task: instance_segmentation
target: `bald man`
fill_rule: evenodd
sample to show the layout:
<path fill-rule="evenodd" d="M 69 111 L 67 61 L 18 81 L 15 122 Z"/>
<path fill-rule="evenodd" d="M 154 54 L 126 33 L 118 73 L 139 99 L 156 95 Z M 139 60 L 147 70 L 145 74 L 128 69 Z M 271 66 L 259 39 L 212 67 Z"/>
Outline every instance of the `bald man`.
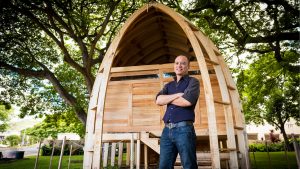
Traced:
<path fill-rule="evenodd" d="M 189 60 L 185 55 L 180 55 L 176 57 L 174 64 L 174 71 L 176 75 L 174 78 L 174 80 L 166 84 L 162 90 L 157 94 L 156 100 L 156 104 L 160 106 L 168 105 L 163 119 L 165 126 L 161 135 L 160 144 L 160 158 L 159 169 L 173 169 L 178 153 L 179 153 L 181 159 L 181 163 L 184 169 L 197 169 L 196 144 L 196 136 L 193 124 L 195 120 L 195 116 L 194 109 L 198 99 L 200 91 L 199 82 L 196 78 L 191 77 L 188 75 L 189 65 Z"/>

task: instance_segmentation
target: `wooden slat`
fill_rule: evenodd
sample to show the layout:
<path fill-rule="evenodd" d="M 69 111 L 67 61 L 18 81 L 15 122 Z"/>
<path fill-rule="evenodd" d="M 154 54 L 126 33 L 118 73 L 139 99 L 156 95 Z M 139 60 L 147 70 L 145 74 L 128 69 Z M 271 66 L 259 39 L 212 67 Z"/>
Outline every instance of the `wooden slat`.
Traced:
<path fill-rule="evenodd" d="M 109 147 L 109 143 L 104 143 L 104 147 L 103 160 L 103 167 L 106 168 L 108 163 L 108 155 Z"/>
<path fill-rule="evenodd" d="M 237 136 L 239 144 L 238 143 L 238 148 L 243 157 L 240 161 L 241 161 L 241 168 L 244 169 L 250 169 L 250 162 L 248 150 L 248 140 L 247 135 L 245 131 L 246 130 L 238 130 L 237 132 Z"/>
<path fill-rule="evenodd" d="M 147 75 L 158 74 L 158 70 L 149 70 L 147 71 L 140 71 L 136 72 L 138 71 L 130 72 L 121 72 L 111 73 L 111 75 L 109 76 L 113 77 L 117 77 L 132 76 Z"/>
<path fill-rule="evenodd" d="M 115 81 L 110 81 L 109 84 L 113 86 L 124 85 L 130 85 L 136 83 L 148 83 L 146 82 L 151 83 L 155 83 L 159 81 L 158 78 L 151 78 L 147 79 L 139 79 L 131 80 Z M 123 90 L 128 89 L 126 88 L 122 89 L 120 90 Z"/>
<path fill-rule="evenodd" d="M 121 125 L 122 126 L 126 126 L 128 122 L 128 119 L 118 119 L 116 120 L 104 120 L 105 125 L 109 125 L 110 126 L 114 124 Z"/>
<path fill-rule="evenodd" d="M 105 125 L 104 127 L 103 125 L 103 131 L 108 132 L 129 132 L 127 131 L 133 132 L 137 132 L 146 131 L 144 130 L 149 131 L 154 132 L 152 131 L 157 131 L 161 132 L 162 129 L 161 126 L 142 126 L 144 127 L 138 126 L 134 126 L 130 125 L 132 126 L 127 125 L 121 126 L 114 126 L 110 125 L 110 126 Z"/>
<path fill-rule="evenodd" d="M 106 112 L 104 120 L 126 120 L 127 123 L 128 120 L 128 113 L 125 113 L 120 115 L 120 114 L 118 113 L 122 111 L 116 111 L 114 112 L 108 113 Z"/>
<path fill-rule="evenodd" d="M 131 151 L 130 143 L 126 143 L 126 166 L 129 166 L 130 164 L 130 155 L 131 157 L 130 152 L 131 152 L 130 149 Z"/>
<path fill-rule="evenodd" d="M 133 134 L 130 141 L 130 169 L 133 169 L 134 167 L 134 151 L 135 147 L 134 149 L 135 145 L 134 147 L 134 141 Z"/>
<path fill-rule="evenodd" d="M 131 103 L 128 101 L 121 101 L 117 102 L 113 101 L 115 102 L 109 102 L 105 103 L 105 108 L 119 108 L 130 107 L 127 105 Z"/>
<path fill-rule="evenodd" d="M 144 144 L 144 168 L 147 169 L 148 167 L 148 148 L 146 144 Z"/>
<path fill-rule="evenodd" d="M 111 159 L 110 157 L 111 162 L 111 166 L 115 166 L 115 157 L 116 153 L 115 155 L 116 149 L 116 143 L 112 143 L 111 146 Z"/>
<path fill-rule="evenodd" d="M 164 85 L 165 85 L 163 80 L 164 76 L 163 78 L 163 72 L 160 68 L 159 73 L 160 80 L 159 78 L 160 82 L 159 80 L 160 89 L 163 89 Z M 160 119 L 163 119 L 164 114 L 165 112 L 166 106 L 159 106 L 160 110 Z M 160 120 L 160 125 L 163 126 L 163 124 L 162 120 Z"/>
<path fill-rule="evenodd" d="M 134 141 L 135 140 L 137 140 L 139 138 L 137 133 L 103 133 L 103 141 L 109 142 L 109 141 L 113 142 L 111 141 L 130 141 L 133 136 Z"/>
<path fill-rule="evenodd" d="M 140 139 L 137 139 L 137 144 L 136 155 L 137 153 L 136 162 L 136 169 L 140 169 L 140 161 L 141 147 L 141 143 Z"/>
<path fill-rule="evenodd" d="M 123 159 L 123 143 L 122 142 L 120 143 L 119 141 L 118 146 L 118 152 L 119 150 L 118 155 L 118 168 L 121 168 Z"/>
<path fill-rule="evenodd" d="M 236 88 L 232 86 L 228 85 L 227 84 L 228 89 L 232 90 L 236 90 Z"/>
<path fill-rule="evenodd" d="M 163 64 L 147 65 L 134 66 L 120 67 L 115 67 L 111 68 L 111 73 L 115 73 L 119 72 L 122 73 L 127 72 L 131 72 L 148 71 L 158 70 L 160 69 L 165 70 L 166 68 L 170 68 L 171 70 L 171 72 L 173 72 L 173 68 L 174 64 L 172 63 L 166 63 L 168 64 Z M 190 67 L 192 67 L 199 68 L 198 63 L 194 61 L 190 63 Z"/>
<path fill-rule="evenodd" d="M 241 112 L 242 108 L 241 108 L 242 106 L 239 100 L 239 95 L 236 90 L 231 90 L 229 91 L 231 98 L 232 106 L 234 114 L 235 126 L 244 127 L 245 127 L 245 122 L 243 116 L 243 114 Z"/>
<path fill-rule="evenodd" d="M 219 65 L 219 63 L 215 61 L 213 61 L 207 58 L 205 58 L 205 61 L 208 63 L 215 65 Z"/>
<path fill-rule="evenodd" d="M 133 104 L 132 106 L 133 98 L 133 90 L 132 92 L 133 87 L 131 83 L 130 89 L 129 92 L 130 90 L 129 101 L 128 107 L 131 109 L 129 111 L 128 126 L 132 126 L 133 124 L 133 109 L 132 108 Z"/>
<path fill-rule="evenodd" d="M 230 105 L 230 102 L 226 102 L 218 100 L 214 100 L 215 103 L 217 103 L 225 105 Z"/>
<path fill-rule="evenodd" d="M 115 67 L 111 69 L 111 71 L 112 73 L 121 72 L 139 71 L 146 71 L 157 70 L 162 66 L 160 65 L 144 65 L 142 66 L 135 66 L 119 67 Z"/>
<path fill-rule="evenodd" d="M 234 129 L 240 130 L 244 130 L 244 127 L 236 126 L 234 126 Z"/>
<path fill-rule="evenodd" d="M 236 89 L 236 86 L 234 81 L 232 77 L 229 69 L 223 57 L 222 56 L 218 56 L 217 58 L 222 70 L 224 76 L 226 81 L 227 86 L 229 86 L 235 89 Z"/>

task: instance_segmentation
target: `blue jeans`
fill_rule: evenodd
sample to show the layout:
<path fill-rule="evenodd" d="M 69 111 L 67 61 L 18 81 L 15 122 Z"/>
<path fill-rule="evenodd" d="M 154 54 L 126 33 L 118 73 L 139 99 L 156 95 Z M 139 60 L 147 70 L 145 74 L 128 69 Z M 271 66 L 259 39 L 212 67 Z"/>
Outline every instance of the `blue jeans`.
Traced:
<path fill-rule="evenodd" d="M 160 158 L 159 169 L 173 169 L 178 153 L 179 153 L 181 161 L 181 163 L 184 169 L 197 169 L 196 144 L 196 136 L 195 132 L 194 127 L 193 125 L 186 125 L 188 126 L 177 127 L 170 129 L 166 127 L 163 130 L 160 141 Z"/>

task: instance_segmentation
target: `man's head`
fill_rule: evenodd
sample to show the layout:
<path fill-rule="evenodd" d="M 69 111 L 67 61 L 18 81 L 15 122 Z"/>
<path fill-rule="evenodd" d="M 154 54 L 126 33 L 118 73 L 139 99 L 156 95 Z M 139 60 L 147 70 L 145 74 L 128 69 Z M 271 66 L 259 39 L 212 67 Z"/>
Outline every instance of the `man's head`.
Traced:
<path fill-rule="evenodd" d="M 188 74 L 189 64 L 189 60 L 186 56 L 182 55 L 180 55 L 176 57 L 174 64 L 174 71 L 177 76 L 183 76 L 187 74 Z"/>

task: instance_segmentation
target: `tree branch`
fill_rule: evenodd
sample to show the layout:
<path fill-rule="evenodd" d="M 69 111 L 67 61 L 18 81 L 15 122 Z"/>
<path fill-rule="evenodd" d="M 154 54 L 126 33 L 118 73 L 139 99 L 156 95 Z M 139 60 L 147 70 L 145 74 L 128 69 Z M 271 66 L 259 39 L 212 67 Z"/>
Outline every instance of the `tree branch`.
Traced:
<path fill-rule="evenodd" d="M 120 1 L 121 0 L 119 0 L 115 2 L 110 5 L 110 8 L 102 24 L 100 25 L 102 25 L 100 30 L 98 31 L 100 32 L 97 32 L 95 37 L 91 44 L 90 50 L 91 60 L 95 52 L 95 48 L 98 41 L 102 35 L 103 35 L 108 23 L 109 23 L 109 19 L 114 11 L 115 9 L 115 8 Z M 122 15 L 121 18 L 123 17 Z"/>
<path fill-rule="evenodd" d="M 246 43 L 269 43 L 278 41 L 289 40 L 299 40 L 300 36 L 299 35 L 300 32 L 282 32 L 280 33 L 271 35 L 263 37 L 262 36 L 252 37 L 248 37 L 245 42 Z"/>
<path fill-rule="evenodd" d="M 37 71 L 26 69 L 18 68 L 8 64 L 2 61 L 0 61 L 0 69 L 4 69 L 9 70 L 13 72 L 17 73 L 24 76 L 30 77 L 34 77 L 40 79 L 46 79 L 47 73 L 46 71 L 42 70 L 37 70 Z"/>
<path fill-rule="evenodd" d="M 4 62 L 0 61 L 0 69 L 4 69 L 9 70 L 23 76 L 36 78 L 41 79 L 48 79 L 52 84 L 55 90 L 56 90 L 63 100 L 64 100 L 71 106 L 75 108 L 75 111 L 79 118 L 83 124 L 86 124 L 86 112 L 79 106 L 78 105 L 75 97 L 68 93 L 55 76 L 46 66 L 36 60 L 35 61 L 45 70 L 35 71 L 27 69 L 18 68 L 10 65 Z"/>
<path fill-rule="evenodd" d="M 244 48 L 244 50 L 254 53 L 264 54 L 267 53 L 273 52 L 273 50 L 272 49 L 264 50 L 254 49 Z"/>
<path fill-rule="evenodd" d="M 64 61 L 65 61 L 71 65 L 73 67 L 84 75 L 85 73 L 84 69 L 71 58 L 68 51 L 62 43 L 52 34 L 50 30 L 45 27 L 32 13 L 25 9 L 22 9 L 10 3 L 9 5 L 14 9 L 17 11 L 18 11 L 28 17 L 35 23 L 48 35 L 52 38 L 61 49 L 64 54 Z"/>
<path fill-rule="evenodd" d="M 76 36 L 75 32 L 72 30 L 71 26 L 68 26 L 68 24 L 63 21 L 57 13 L 53 10 L 52 5 L 50 2 L 47 2 L 47 8 L 48 14 L 53 16 L 70 34 L 71 37 L 76 41 L 78 45 L 81 50 L 82 54 L 83 67 L 80 66 L 75 62 L 77 65 L 74 64 L 74 60 L 69 57 L 65 57 L 65 61 L 66 61 L 72 65 L 76 66 L 75 69 L 82 73 L 83 77 L 84 76 L 88 91 L 91 93 L 94 80 L 94 78 L 92 74 L 91 73 L 91 60 L 93 55 L 88 53 L 88 50 L 85 43 L 84 43 L 82 38 L 80 37 L 82 36 Z M 60 3 L 57 3 L 62 10 L 63 8 L 63 10 L 68 17 L 69 15 L 68 13 Z M 71 24 L 70 19 L 69 20 L 69 25 L 72 25 Z M 77 25 L 74 25 L 75 29 L 77 29 L 76 26 Z M 79 32 L 79 30 L 76 31 Z M 68 18 L 72 18 L 70 17 L 69 17 Z"/>
<path fill-rule="evenodd" d="M 82 39 L 78 36 L 76 36 L 76 35 L 71 26 L 70 26 L 65 22 L 63 20 L 57 13 L 53 10 L 52 5 L 49 1 L 46 1 L 47 6 L 45 12 L 49 15 L 53 16 L 67 31 L 70 35 L 78 44 L 81 50 L 83 59 L 83 63 L 84 67 L 88 67 L 89 61 L 88 63 L 89 57 L 88 51 Z"/>

